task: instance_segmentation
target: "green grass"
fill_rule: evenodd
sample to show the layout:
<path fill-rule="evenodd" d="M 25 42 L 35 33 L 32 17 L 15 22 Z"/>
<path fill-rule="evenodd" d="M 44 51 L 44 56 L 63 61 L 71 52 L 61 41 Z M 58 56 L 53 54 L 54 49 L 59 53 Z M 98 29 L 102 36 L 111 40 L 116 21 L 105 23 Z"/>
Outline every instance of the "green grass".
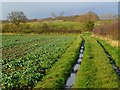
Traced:
<path fill-rule="evenodd" d="M 44 33 L 55 32 L 59 31 L 57 32 L 67 32 L 68 34 L 68 31 L 72 31 L 72 32 L 76 31 L 79 32 L 83 31 L 84 27 L 83 27 L 84 25 L 83 24 L 85 23 L 79 22 L 66 21 L 60 20 L 57 20 L 53 21 L 49 21 L 35 22 L 29 22 L 25 24 L 21 24 L 20 29 L 19 27 L 19 31 L 18 28 L 14 28 L 16 27 L 15 25 L 10 23 L 10 24 L 5 23 L 7 24 L 2 24 L 3 28 L 2 26 L 2 31 L 5 33 Z M 48 24 L 46 25 L 48 26 L 43 28 L 43 25 L 46 24 Z"/>
<path fill-rule="evenodd" d="M 101 42 L 104 47 L 109 53 L 112 57 L 116 64 L 116 65 L 120 67 L 119 61 L 120 53 L 120 48 L 116 47 L 114 47 L 105 41 L 100 39 L 98 39 L 100 42 L 100 44 Z"/>
<path fill-rule="evenodd" d="M 25 87 L 32 87 L 35 85 L 34 89 L 39 88 L 64 88 L 64 86 L 72 68 L 78 57 L 80 46 L 82 40 L 78 34 L 32 34 L 28 35 L 24 34 L 25 35 L 2 35 L 2 48 L 3 54 L 2 61 L 3 65 L 2 69 L 3 75 L 2 80 L 3 88 L 10 89 L 14 88 L 18 88 L 19 84 L 20 88 L 25 89 Z M 117 88 L 118 86 L 118 79 L 116 74 L 111 65 L 109 60 L 101 46 L 98 44 L 96 40 L 99 40 L 111 55 L 115 61 L 118 66 L 118 54 L 119 52 L 117 48 L 113 47 L 109 44 L 102 40 L 91 37 L 90 38 L 91 33 L 90 32 L 86 32 L 80 35 L 83 36 L 85 40 L 85 50 L 82 63 L 78 71 L 76 79 L 74 86 L 74 88 Z M 50 24 L 53 25 L 57 25 L 54 27 L 61 25 L 62 25 L 62 21 L 58 21 L 58 23 L 54 21 Z M 69 23 L 74 25 L 73 22 L 66 22 L 63 24 L 67 25 L 65 23 Z M 34 24 L 39 26 L 39 22 L 34 23 Z M 16 78 L 18 79 L 13 79 Z"/>
<path fill-rule="evenodd" d="M 48 23 L 48 27 L 49 25 L 51 29 L 52 28 L 54 30 L 82 30 L 82 23 L 80 22 L 76 22 L 68 21 L 56 20 L 57 21 L 49 22 Z"/>
<path fill-rule="evenodd" d="M 63 56 L 62 54 L 62 56 L 57 63 L 53 66 L 51 70 L 49 71 L 47 76 L 43 78 L 41 82 L 37 83 L 35 87 L 34 88 L 34 89 L 39 88 L 63 88 L 65 85 L 65 81 L 66 83 L 67 77 L 68 77 L 73 66 L 76 61 L 77 57 L 78 57 L 79 51 L 81 40 L 81 39 L 79 36 L 67 50 Z"/>
<path fill-rule="evenodd" d="M 109 61 L 109 60 L 103 50 L 101 46 L 97 43 L 96 39 L 89 36 L 84 36 L 85 42 L 85 49 L 83 58 L 82 63 L 78 71 L 76 79 L 74 86 L 74 88 L 118 88 L 118 79 L 116 74 Z"/>

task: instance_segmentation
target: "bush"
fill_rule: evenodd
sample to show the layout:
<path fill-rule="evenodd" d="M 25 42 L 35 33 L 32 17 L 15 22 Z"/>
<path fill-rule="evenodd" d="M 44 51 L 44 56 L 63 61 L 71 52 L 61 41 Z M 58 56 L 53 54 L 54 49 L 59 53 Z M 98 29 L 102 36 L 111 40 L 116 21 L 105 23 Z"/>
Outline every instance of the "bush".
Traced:
<path fill-rule="evenodd" d="M 31 29 L 31 26 L 28 24 L 22 24 L 20 28 L 23 29 L 28 29 L 26 30 Z"/>
<path fill-rule="evenodd" d="M 94 27 L 94 22 L 92 21 L 87 21 L 84 26 L 85 30 L 88 31 L 92 31 Z"/>
<path fill-rule="evenodd" d="M 93 31 L 94 34 L 107 37 L 107 38 L 116 39 L 114 40 L 119 40 L 119 34 L 118 21 L 114 21 L 110 22 L 106 21 L 108 22 L 103 22 L 105 23 L 95 27 Z"/>
<path fill-rule="evenodd" d="M 48 23 L 43 23 L 41 27 L 43 30 L 48 30 L 49 28 L 50 27 L 46 24 Z"/>
<path fill-rule="evenodd" d="M 7 23 L 5 24 L 3 24 L 2 27 L 2 32 L 5 33 L 10 33 L 8 32 L 12 33 L 18 31 L 15 25 Z"/>

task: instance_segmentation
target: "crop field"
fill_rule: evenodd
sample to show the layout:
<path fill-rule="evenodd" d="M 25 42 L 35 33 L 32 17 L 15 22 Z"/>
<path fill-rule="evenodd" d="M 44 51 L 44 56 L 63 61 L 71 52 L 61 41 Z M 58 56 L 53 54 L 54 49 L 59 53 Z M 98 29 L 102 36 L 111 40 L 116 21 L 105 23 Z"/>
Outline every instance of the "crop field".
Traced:
<path fill-rule="evenodd" d="M 120 65 L 119 61 L 120 57 L 120 47 L 119 43 L 120 39 L 119 30 L 120 30 L 119 23 L 119 19 L 118 10 L 119 6 L 118 2 L 91 2 L 93 3 L 87 2 L 73 2 L 75 3 L 67 2 L 49 2 L 26 2 L 28 3 L 20 2 L 4 2 L 0 5 L 2 5 L 2 16 L 0 19 L 0 43 L 1 41 L 0 48 L 0 90 L 42 90 L 47 89 L 56 90 L 60 89 L 60 90 L 89 89 L 100 89 L 111 89 L 120 90 Z M 107 9 L 113 7 L 109 10 Z"/>
<path fill-rule="evenodd" d="M 65 52 L 70 46 L 76 38 L 78 35 L 73 34 L 71 35 L 56 35 L 52 34 L 54 35 L 3 35 L 2 38 L 2 44 L 3 42 L 2 49 L 2 56 L 3 54 L 2 61 L 3 65 L 2 66 L 2 85 L 3 89 L 7 89 L 28 88 L 33 87 L 34 84 L 41 80 L 41 79 L 46 73 L 53 65 L 53 64 L 61 58 L 61 55 L 65 53 Z"/>
<path fill-rule="evenodd" d="M 91 36 L 91 33 L 75 34 L 59 34 L 55 33 L 57 34 L 23 34 L 9 35 L 3 34 L 2 37 L 2 85 L 3 89 L 26 89 L 47 88 L 64 88 L 68 77 L 69 77 L 71 71 L 79 56 L 80 46 L 83 38 L 85 41 L 83 59 L 79 68 L 76 74 L 76 78 L 74 84 L 71 88 L 118 88 L 119 86 L 119 80 L 118 75 L 120 75 L 120 73 L 116 73 L 111 63 L 104 50 L 100 44 L 101 43 L 104 47 L 106 51 L 110 54 L 114 62 L 118 69 L 119 69 L 118 57 L 119 55 L 118 54 L 120 50 L 117 48 L 112 46 L 105 41 Z M 98 41 L 100 42 L 99 44 Z"/>
<path fill-rule="evenodd" d="M 49 74 L 45 76 L 42 80 L 42 81 L 39 82 L 35 85 L 34 90 L 36 90 L 38 88 L 64 88 L 66 81 L 70 73 L 70 72 L 74 65 L 78 57 L 79 53 L 80 45 L 82 41 L 81 37 L 79 35 L 77 38 L 73 43 L 66 51 L 62 56 L 62 58 L 60 58 L 60 60 L 52 67 L 48 73 Z"/>

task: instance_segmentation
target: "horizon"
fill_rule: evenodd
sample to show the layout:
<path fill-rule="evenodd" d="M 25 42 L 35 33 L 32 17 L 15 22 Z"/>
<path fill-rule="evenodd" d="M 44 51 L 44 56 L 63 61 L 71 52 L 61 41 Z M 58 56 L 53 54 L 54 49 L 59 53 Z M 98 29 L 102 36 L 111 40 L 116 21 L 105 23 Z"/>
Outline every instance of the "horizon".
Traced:
<path fill-rule="evenodd" d="M 33 3 L 29 2 L 3 2 L 2 5 L 2 16 L 1 20 L 6 20 L 7 18 L 7 14 L 11 12 L 12 11 L 23 11 L 24 13 L 28 18 L 29 19 L 41 19 L 51 17 L 51 13 L 56 13 L 54 14 L 58 15 L 62 12 L 64 12 L 64 16 L 80 15 L 88 12 L 91 11 L 95 13 L 99 16 L 105 14 L 109 14 L 118 15 L 118 3 L 116 2 L 71 2 L 73 3 L 69 2 L 31 2 Z"/>

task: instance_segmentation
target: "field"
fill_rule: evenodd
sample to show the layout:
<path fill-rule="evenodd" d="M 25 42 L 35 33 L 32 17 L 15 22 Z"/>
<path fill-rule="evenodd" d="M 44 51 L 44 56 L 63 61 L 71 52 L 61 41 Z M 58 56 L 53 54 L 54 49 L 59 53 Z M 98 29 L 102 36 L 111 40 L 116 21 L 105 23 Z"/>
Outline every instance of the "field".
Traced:
<path fill-rule="evenodd" d="M 2 79 L 2 85 L 3 89 L 23 89 L 50 88 L 64 88 L 67 78 L 68 78 L 73 67 L 78 58 L 79 54 L 80 47 L 82 40 L 81 36 L 82 37 L 84 38 L 85 42 L 85 49 L 83 59 L 80 67 L 77 73 L 75 82 L 73 88 L 118 88 L 118 81 L 119 83 L 118 75 L 114 69 L 103 49 L 97 41 L 98 40 L 105 48 L 110 54 L 112 58 L 113 58 L 116 65 L 119 69 L 118 58 L 118 49 L 112 46 L 105 41 L 91 36 L 91 33 L 75 34 L 62 34 L 54 33 L 52 34 L 23 34 L 9 35 L 3 34 L 2 37 Z"/>
<path fill-rule="evenodd" d="M 53 21 L 49 21 L 37 22 L 28 22 L 24 24 L 24 23 L 22 24 L 21 22 L 21 25 L 20 30 L 16 29 L 15 25 L 11 23 L 8 23 L 2 24 L 2 32 L 5 33 L 45 33 L 56 32 L 67 33 L 65 32 L 70 33 L 78 33 L 82 32 L 84 27 L 83 24 L 85 23 L 70 21 L 57 20 Z"/>
<path fill-rule="evenodd" d="M 61 55 L 65 53 L 65 52 L 70 46 L 76 38 L 78 35 L 73 34 L 71 35 L 56 35 L 52 34 L 54 35 L 3 35 L 2 38 L 3 45 L 2 46 L 2 52 L 3 56 L 2 60 L 3 65 L 2 66 L 3 78 L 2 82 L 3 88 L 7 89 L 20 88 L 28 88 L 32 86 L 36 83 L 41 80 L 41 79 L 52 66 L 53 64 L 61 58 Z"/>
<path fill-rule="evenodd" d="M 2 62 L 2 67 L 0 67 L 0 70 L 2 69 L 2 72 L 0 72 L 0 81 L 3 90 L 33 90 L 45 88 L 61 89 L 88 88 L 120 88 L 120 63 L 119 65 L 120 50 L 119 43 L 118 22 L 116 19 L 108 20 L 110 19 L 100 20 L 99 16 L 93 12 L 89 12 L 83 15 L 63 16 L 52 17 L 41 19 L 30 19 L 23 21 L 15 23 L 15 18 L 10 18 L 13 19 L 9 21 L 4 19 L 0 27 L 2 31 L 0 36 L 2 40 L 2 44 L 0 46 L 0 50 L 2 50 L 2 60 L 0 60 L 0 66 Z"/>
<path fill-rule="evenodd" d="M 0 43 L 1 41 L 0 48 L 0 90 L 45 90 L 43 89 L 59 90 L 90 89 L 111 89 L 120 90 L 120 65 L 119 61 L 120 57 L 120 43 L 119 45 L 120 39 L 120 30 L 118 10 L 119 6 L 118 2 L 55 2 L 49 1 L 51 2 L 26 2 L 28 3 L 20 2 L 4 2 L 1 4 L 2 10 L 2 16 L 0 19 Z"/>

